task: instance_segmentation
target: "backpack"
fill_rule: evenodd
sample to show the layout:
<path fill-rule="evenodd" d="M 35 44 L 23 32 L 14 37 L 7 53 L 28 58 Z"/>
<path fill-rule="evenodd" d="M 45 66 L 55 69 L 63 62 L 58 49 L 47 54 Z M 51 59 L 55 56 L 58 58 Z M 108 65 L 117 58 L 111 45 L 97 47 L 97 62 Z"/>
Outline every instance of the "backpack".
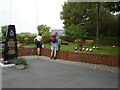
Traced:
<path fill-rule="evenodd" d="M 54 34 L 51 36 L 51 42 L 53 43 L 57 42 L 56 36 L 58 35 Z"/>

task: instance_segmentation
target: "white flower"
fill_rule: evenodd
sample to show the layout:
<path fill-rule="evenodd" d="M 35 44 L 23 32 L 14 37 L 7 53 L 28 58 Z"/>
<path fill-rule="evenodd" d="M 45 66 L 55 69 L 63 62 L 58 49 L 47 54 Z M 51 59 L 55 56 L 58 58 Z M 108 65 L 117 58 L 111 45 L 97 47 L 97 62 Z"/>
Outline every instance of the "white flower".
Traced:
<path fill-rule="evenodd" d="M 42 48 L 44 48 L 44 45 L 42 45 Z"/>
<path fill-rule="evenodd" d="M 83 52 L 85 49 L 86 48 L 82 48 Z"/>
<path fill-rule="evenodd" d="M 89 50 L 91 53 L 92 49 L 92 48 L 90 48 Z"/>
<path fill-rule="evenodd" d="M 86 48 L 86 52 L 87 51 L 90 49 Z"/>
<path fill-rule="evenodd" d="M 74 48 L 77 49 L 77 47 Z"/>
<path fill-rule="evenodd" d="M 112 47 L 115 48 L 115 46 Z"/>

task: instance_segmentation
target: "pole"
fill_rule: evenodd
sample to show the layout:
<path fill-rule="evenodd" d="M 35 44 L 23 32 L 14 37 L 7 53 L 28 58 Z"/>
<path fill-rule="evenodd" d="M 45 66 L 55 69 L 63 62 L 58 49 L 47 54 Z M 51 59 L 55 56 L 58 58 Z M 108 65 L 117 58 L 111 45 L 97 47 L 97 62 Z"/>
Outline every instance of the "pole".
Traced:
<path fill-rule="evenodd" d="M 10 25 L 11 23 L 11 0 L 10 1 Z"/>
<path fill-rule="evenodd" d="M 97 2 L 97 25 L 96 38 L 97 43 L 98 41 L 99 37 L 98 39 L 99 27 L 99 2 Z"/>

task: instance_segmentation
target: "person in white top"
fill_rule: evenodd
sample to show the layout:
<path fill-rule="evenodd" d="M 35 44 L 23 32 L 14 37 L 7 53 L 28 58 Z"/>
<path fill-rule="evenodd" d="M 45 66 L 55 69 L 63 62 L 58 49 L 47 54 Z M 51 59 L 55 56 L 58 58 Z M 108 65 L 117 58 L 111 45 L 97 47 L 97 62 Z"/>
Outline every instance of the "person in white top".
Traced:
<path fill-rule="evenodd" d="M 40 32 L 37 37 L 34 38 L 34 43 L 35 41 L 37 49 L 37 53 L 40 57 L 41 55 L 41 51 L 42 45 L 41 40 L 42 42 L 42 34 Z"/>

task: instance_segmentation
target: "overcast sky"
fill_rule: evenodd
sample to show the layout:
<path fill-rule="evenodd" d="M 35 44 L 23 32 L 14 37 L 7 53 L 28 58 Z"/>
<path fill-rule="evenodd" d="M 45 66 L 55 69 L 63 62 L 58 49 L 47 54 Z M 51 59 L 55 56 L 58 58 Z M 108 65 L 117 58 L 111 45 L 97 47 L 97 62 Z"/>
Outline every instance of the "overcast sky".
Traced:
<path fill-rule="evenodd" d="M 38 33 L 37 32 L 36 26 L 38 25 L 42 25 L 41 24 L 49 26 L 53 29 L 62 29 L 63 27 L 63 23 L 62 25 L 63 21 L 60 18 L 60 13 L 62 10 L 62 5 L 63 5 L 65 0 L 0 0 L 0 26 L 12 24 L 15 25 L 16 29 L 17 34 L 18 33 L 23 32 Z"/>

